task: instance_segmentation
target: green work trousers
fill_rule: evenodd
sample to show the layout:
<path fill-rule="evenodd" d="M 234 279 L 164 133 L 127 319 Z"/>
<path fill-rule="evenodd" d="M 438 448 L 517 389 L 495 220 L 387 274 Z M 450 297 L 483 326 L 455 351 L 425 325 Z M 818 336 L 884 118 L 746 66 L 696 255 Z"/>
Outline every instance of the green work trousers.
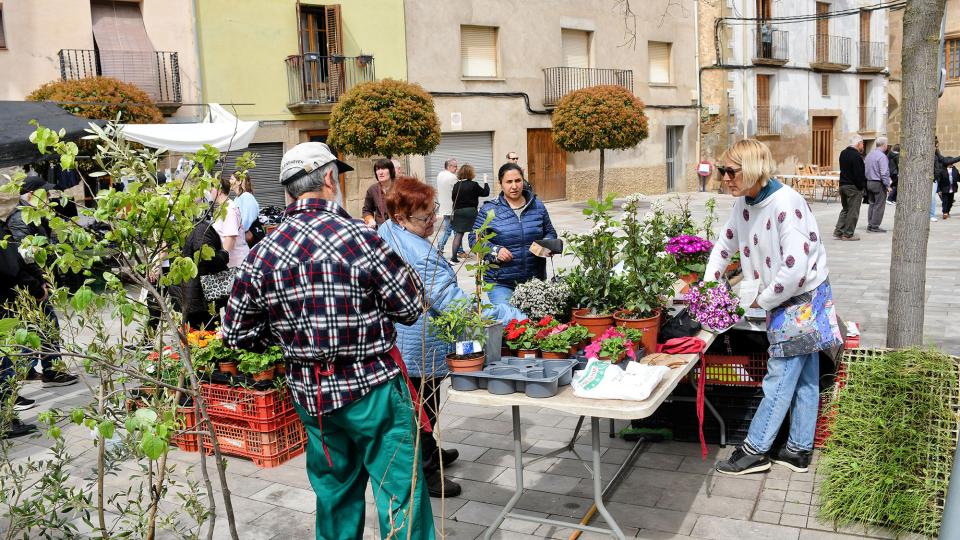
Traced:
<path fill-rule="evenodd" d="M 362 398 L 321 417 L 322 424 L 296 403 L 296 409 L 305 426 L 308 438 L 306 463 L 308 478 L 316 494 L 316 538 L 326 540 L 362 539 L 365 521 L 365 494 L 368 478 L 372 479 L 381 537 L 407 538 L 407 528 L 413 529 L 410 538 L 417 540 L 431 540 L 435 538 L 430 500 L 423 478 L 422 465 L 413 449 L 418 431 L 415 421 L 413 406 L 402 377 L 395 378 L 375 388 Z M 417 475 L 416 488 L 411 490 L 414 469 Z M 324 451 L 325 444 L 332 466 Z"/>

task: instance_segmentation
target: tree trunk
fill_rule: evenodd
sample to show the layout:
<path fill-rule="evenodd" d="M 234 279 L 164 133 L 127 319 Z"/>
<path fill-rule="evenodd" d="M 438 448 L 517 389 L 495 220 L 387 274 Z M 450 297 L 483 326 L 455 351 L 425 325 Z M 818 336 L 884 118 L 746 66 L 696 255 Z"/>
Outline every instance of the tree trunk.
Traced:
<path fill-rule="evenodd" d="M 902 64 L 910 67 L 911 76 L 903 78 L 902 120 L 903 124 L 901 147 L 897 208 L 893 236 L 888 307 L 887 336 L 886 347 L 897 348 L 919 345 L 923 343 L 926 256 L 930 222 L 928 218 L 934 172 L 934 141 L 938 101 L 938 55 L 939 33 L 946 0 L 912 0 L 907 4 L 903 20 Z"/>
<path fill-rule="evenodd" d="M 604 176 L 604 150 L 600 148 L 600 157 L 598 191 L 597 200 L 602 202 L 603 198 Z"/>

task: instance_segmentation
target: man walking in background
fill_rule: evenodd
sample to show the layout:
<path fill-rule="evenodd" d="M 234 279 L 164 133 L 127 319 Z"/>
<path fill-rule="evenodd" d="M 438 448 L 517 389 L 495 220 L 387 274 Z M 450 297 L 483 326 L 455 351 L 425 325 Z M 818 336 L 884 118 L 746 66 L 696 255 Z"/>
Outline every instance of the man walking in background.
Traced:
<path fill-rule="evenodd" d="M 453 207 L 452 194 L 453 187 L 458 180 L 456 175 L 458 168 L 458 161 L 454 157 L 445 161 L 444 165 L 444 169 L 439 172 L 437 176 L 437 197 L 439 205 L 439 212 L 442 220 L 439 226 L 439 238 L 436 247 L 441 254 L 444 252 L 445 246 L 453 231 L 452 222 Z M 459 256 L 463 255 L 463 251 L 457 254 Z"/>
<path fill-rule="evenodd" d="M 900 145 L 896 144 L 889 151 L 887 155 L 889 163 L 889 167 L 891 180 L 891 190 L 887 200 L 888 205 L 896 205 L 897 192 L 899 173 L 899 167 Z"/>
<path fill-rule="evenodd" d="M 884 214 L 886 197 L 890 189 L 891 180 L 889 170 L 888 158 L 886 154 L 887 148 L 887 137 L 878 137 L 875 142 L 875 147 L 867 156 L 864 163 L 867 189 L 866 191 L 869 203 L 867 232 L 884 233 L 885 229 L 880 228 Z"/>
<path fill-rule="evenodd" d="M 864 145 L 862 137 L 855 135 L 851 139 L 850 145 L 841 152 L 839 159 L 840 169 L 839 188 L 842 207 L 834 233 L 834 237 L 841 240 L 852 241 L 860 240 L 859 236 L 854 233 L 857 223 L 866 185 L 865 168 L 862 156 Z"/>

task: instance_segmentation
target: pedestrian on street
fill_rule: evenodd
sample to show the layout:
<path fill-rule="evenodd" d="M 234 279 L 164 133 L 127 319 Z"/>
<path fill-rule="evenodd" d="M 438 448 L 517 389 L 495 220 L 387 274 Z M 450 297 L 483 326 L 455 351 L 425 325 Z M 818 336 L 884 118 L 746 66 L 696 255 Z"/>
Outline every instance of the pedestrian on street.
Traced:
<path fill-rule="evenodd" d="M 942 185 L 938 185 L 939 194 L 941 199 L 942 209 L 942 218 L 945 220 L 950 218 L 950 211 L 951 211 L 958 185 L 958 172 L 956 166 L 951 166 L 947 168 L 947 176 Z"/>
<path fill-rule="evenodd" d="M 445 248 L 447 242 L 453 232 L 452 217 L 453 219 L 453 187 L 457 182 L 458 161 L 454 157 L 445 161 L 444 165 L 444 169 L 439 172 L 437 176 L 437 200 L 439 204 L 439 210 L 442 220 L 439 226 L 440 234 L 439 240 L 435 247 L 442 254 Z M 462 247 L 457 256 L 463 255 Z"/>
<path fill-rule="evenodd" d="M 950 178 L 948 170 L 949 167 L 960 161 L 960 157 L 946 157 L 941 154 L 939 148 L 939 140 L 935 137 L 935 162 L 933 190 L 930 213 L 930 218 L 932 222 L 936 222 L 936 200 L 938 193 L 941 199 L 942 215 L 943 219 L 948 219 L 950 207 L 953 201 L 952 192 L 951 194 L 949 206 L 943 196 L 944 192 L 950 190 Z"/>
<path fill-rule="evenodd" d="M 842 208 L 833 235 L 837 239 L 849 241 L 856 241 L 861 239 L 855 232 L 866 186 L 865 167 L 862 155 L 864 145 L 862 137 L 855 134 L 851 139 L 850 145 L 841 152 L 839 159 L 840 170 L 839 187 Z"/>
<path fill-rule="evenodd" d="M 802 196 L 772 177 L 775 163 L 768 147 L 757 140 L 747 139 L 736 143 L 722 156 L 723 166 L 718 166 L 722 181 L 736 200 L 731 214 L 710 255 L 705 275 L 717 281 L 738 250 L 745 280 L 758 280 L 757 288 L 741 286 L 741 291 L 760 291 L 754 298 L 742 297 L 741 301 L 767 311 L 767 336 L 770 344 L 767 371 L 762 383 L 763 397 L 751 422 L 746 439 L 728 458 L 715 464 L 720 474 L 737 475 L 766 471 L 771 468 L 771 461 L 797 472 L 807 472 L 811 460 L 819 403 L 819 351 L 842 344 L 830 287 L 825 250 L 815 217 Z M 774 441 L 788 412 L 790 417 L 789 437 L 783 447 L 773 448 Z"/>
<path fill-rule="evenodd" d="M 241 179 L 231 176 L 231 188 L 236 195 L 234 202 L 238 208 L 241 218 L 241 225 L 244 240 L 250 248 L 266 235 L 262 225 L 259 221 L 260 206 L 254 194 L 253 184 L 249 176 L 245 176 Z"/>
<path fill-rule="evenodd" d="M 380 159 L 374 163 L 374 172 L 377 182 L 371 185 L 367 190 L 362 207 L 362 219 L 371 228 L 377 228 L 388 218 L 385 199 L 397 177 L 396 162 L 386 159 Z"/>
<path fill-rule="evenodd" d="M 475 180 L 476 173 L 473 166 L 469 164 L 463 164 L 457 174 L 458 181 L 452 189 L 452 196 L 453 214 L 452 223 L 455 234 L 451 248 L 451 262 L 460 263 L 457 254 L 462 251 L 462 242 L 464 235 L 470 231 L 477 217 L 479 198 L 489 196 L 490 188 L 486 175 L 484 175 L 482 188 Z"/>
<path fill-rule="evenodd" d="M 888 204 L 892 205 L 896 204 L 899 173 L 900 144 L 896 144 L 889 150 L 887 155 L 891 180 L 891 191 L 887 200 Z"/>
<path fill-rule="evenodd" d="M 418 430 L 415 409 L 396 342 L 396 324 L 413 325 L 422 315 L 422 286 L 419 278 L 374 230 L 355 220 L 343 209 L 338 176 L 354 169 L 337 159 L 324 143 L 306 142 L 293 147 L 282 157 L 280 180 L 291 203 L 278 230 L 256 245 L 240 268 L 224 317 L 223 334 L 227 346 L 258 352 L 275 343 L 282 347 L 286 366 L 287 384 L 308 436 L 306 472 L 316 495 L 316 539 L 363 538 L 366 484 L 371 481 L 382 536 L 431 540 L 435 537 L 431 507 L 415 445 Z"/>
<path fill-rule="evenodd" d="M 891 180 L 889 170 L 889 162 L 886 152 L 888 148 L 886 137 L 881 136 L 876 139 L 874 148 L 867 156 L 864 163 L 867 189 L 867 195 L 869 203 L 867 231 L 875 233 L 884 233 L 887 231 L 880 227 L 884 215 L 886 199 L 890 191 Z"/>
<path fill-rule="evenodd" d="M 213 222 L 212 226 L 219 236 L 222 247 L 229 255 L 228 268 L 237 268 L 243 262 L 250 250 L 245 238 L 242 222 L 241 211 L 238 205 L 228 197 L 231 190 L 231 183 L 229 178 L 220 178 L 211 189 L 209 195 L 214 207 L 213 215 L 218 217 Z"/>
<path fill-rule="evenodd" d="M 413 325 L 396 325 L 400 351 L 413 385 L 419 392 L 432 432 L 421 431 L 422 458 L 428 492 L 435 497 L 457 497 L 461 491 L 460 485 L 441 475 L 440 465 L 449 466 L 459 455 L 456 449 L 441 449 L 435 437 L 438 419 L 440 387 L 448 372 L 445 356 L 453 351 L 453 347 L 437 338 L 431 322 L 432 317 L 443 312 L 456 302 L 470 298 L 458 285 L 455 270 L 429 242 L 436 220 L 433 201 L 435 194 L 432 187 L 412 177 L 402 177 L 397 180 L 393 192 L 386 198 L 391 217 L 377 232 L 397 254 L 417 272 L 424 286 L 424 304 L 430 306 Z M 510 305 L 498 305 L 484 310 L 484 316 L 493 321 L 506 325 L 512 319 L 525 319 L 525 315 Z M 429 326 L 424 333 L 424 325 Z"/>
<path fill-rule="evenodd" d="M 508 303 L 516 286 L 533 278 L 546 279 L 546 260 L 531 253 L 530 248 L 533 242 L 544 239 L 557 239 L 557 234 L 546 208 L 539 198 L 524 187 L 523 171 L 518 165 L 507 163 L 500 167 L 498 174 L 501 190 L 499 197 L 484 204 L 479 213 L 473 226 L 474 231 L 482 226 L 489 212 L 495 214 L 489 225 L 490 231 L 494 233 L 490 246 L 491 251 L 487 258 L 496 264 L 496 268 L 489 269 L 486 274 L 486 281 L 494 286 L 488 293 L 490 302 L 495 305 Z M 470 243 L 477 241 L 475 233 L 471 232 Z"/>
<path fill-rule="evenodd" d="M 208 259 L 200 259 L 197 264 L 197 276 L 182 283 L 180 287 L 180 305 L 184 319 L 191 329 L 213 329 L 219 319 L 220 310 L 226 306 L 226 297 L 213 301 L 214 309 L 211 314 L 210 302 L 205 298 L 201 283 L 201 276 L 214 275 L 227 270 L 230 255 L 223 247 L 219 235 L 212 225 L 213 206 L 200 218 L 188 237 L 182 249 L 182 256 L 192 259 L 205 246 L 209 246 L 214 255 Z"/>

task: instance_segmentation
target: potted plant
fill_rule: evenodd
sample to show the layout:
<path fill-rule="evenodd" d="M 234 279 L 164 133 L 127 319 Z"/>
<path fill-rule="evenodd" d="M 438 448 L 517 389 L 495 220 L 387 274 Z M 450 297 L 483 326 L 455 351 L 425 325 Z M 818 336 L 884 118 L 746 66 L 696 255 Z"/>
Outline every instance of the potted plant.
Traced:
<path fill-rule="evenodd" d="M 699 280 L 703 274 L 711 251 L 713 247 L 713 243 L 706 239 L 696 235 L 683 234 L 670 238 L 663 250 L 673 257 L 676 264 L 676 272 L 681 280 L 689 285 Z"/>
<path fill-rule="evenodd" d="M 222 336 L 220 332 L 196 330 L 188 333 L 188 344 L 198 365 L 207 365 L 211 371 L 214 366 L 218 366 L 219 372 L 235 375 L 239 374 L 237 367 L 237 351 L 228 348 L 223 345 Z"/>
<path fill-rule="evenodd" d="M 619 364 L 625 369 L 626 362 L 621 363 L 624 359 L 635 360 L 636 356 L 634 349 L 634 345 L 618 328 L 609 328 L 599 337 L 586 347 L 585 352 L 588 358 L 596 358 L 602 361 L 608 361 L 614 364 Z"/>
<path fill-rule="evenodd" d="M 744 309 L 740 307 L 738 298 L 723 282 L 711 282 L 705 283 L 701 281 L 691 287 L 684 297 L 688 304 L 688 313 L 705 328 L 713 332 L 722 333 L 735 324 L 744 315 Z"/>
<path fill-rule="evenodd" d="M 216 331 L 202 330 L 192 330 L 187 333 L 187 343 L 190 348 L 194 366 L 196 373 L 209 374 L 216 366 L 216 361 L 213 357 L 213 349 L 210 345 L 213 341 L 219 339 Z"/>
<path fill-rule="evenodd" d="M 240 353 L 240 360 L 238 368 L 243 373 L 250 376 L 256 381 L 272 380 L 275 373 L 275 364 L 276 358 L 272 355 L 245 351 Z"/>
<path fill-rule="evenodd" d="M 455 351 L 445 356 L 447 364 L 451 372 L 468 372 L 481 370 L 485 361 L 485 353 L 483 349 L 487 336 L 487 327 L 492 323 L 482 312 L 474 309 L 474 301 L 469 298 L 455 300 L 450 303 L 445 311 L 431 320 L 435 332 L 438 338 L 454 347 Z"/>
<path fill-rule="evenodd" d="M 634 351 L 638 356 L 643 345 L 642 341 L 644 333 L 641 329 L 626 327 L 622 327 L 618 326 L 617 328 L 634 346 Z M 644 350 L 644 354 L 655 352 L 650 350 Z"/>
<path fill-rule="evenodd" d="M 618 234 L 620 223 L 612 217 L 614 195 L 610 194 L 602 201 L 590 200 L 583 212 L 593 224 L 589 232 L 581 234 L 565 234 L 565 252 L 575 256 L 579 263 L 563 276 L 571 292 L 571 299 L 576 308 L 573 312 L 574 321 L 588 329 L 591 335 L 598 335 L 613 324 L 613 312 L 619 303 L 618 295 L 622 290 L 620 281 L 614 277 L 614 269 L 618 263 L 617 256 L 622 250 L 622 237 Z"/>
<path fill-rule="evenodd" d="M 357 62 L 360 67 L 363 67 L 368 65 L 374 60 L 372 55 L 361 52 L 357 58 Z"/>
<path fill-rule="evenodd" d="M 535 278 L 528 281 L 518 284 L 511 296 L 510 304 L 534 319 L 539 319 L 549 316 L 566 320 L 570 310 L 571 289 L 565 281 L 548 281 Z"/>
<path fill-rule="evenodd" d="M 585 327 L 573 323 L 569 324 L 563 324 L 542 330 L 538 334 L 538 345 L 541 352 L 541 356 L 545 359 L 561 359 L 568 358 L 576 351 L 576 347 L 585 339 L 589 336 L 589 332 Z"/>

